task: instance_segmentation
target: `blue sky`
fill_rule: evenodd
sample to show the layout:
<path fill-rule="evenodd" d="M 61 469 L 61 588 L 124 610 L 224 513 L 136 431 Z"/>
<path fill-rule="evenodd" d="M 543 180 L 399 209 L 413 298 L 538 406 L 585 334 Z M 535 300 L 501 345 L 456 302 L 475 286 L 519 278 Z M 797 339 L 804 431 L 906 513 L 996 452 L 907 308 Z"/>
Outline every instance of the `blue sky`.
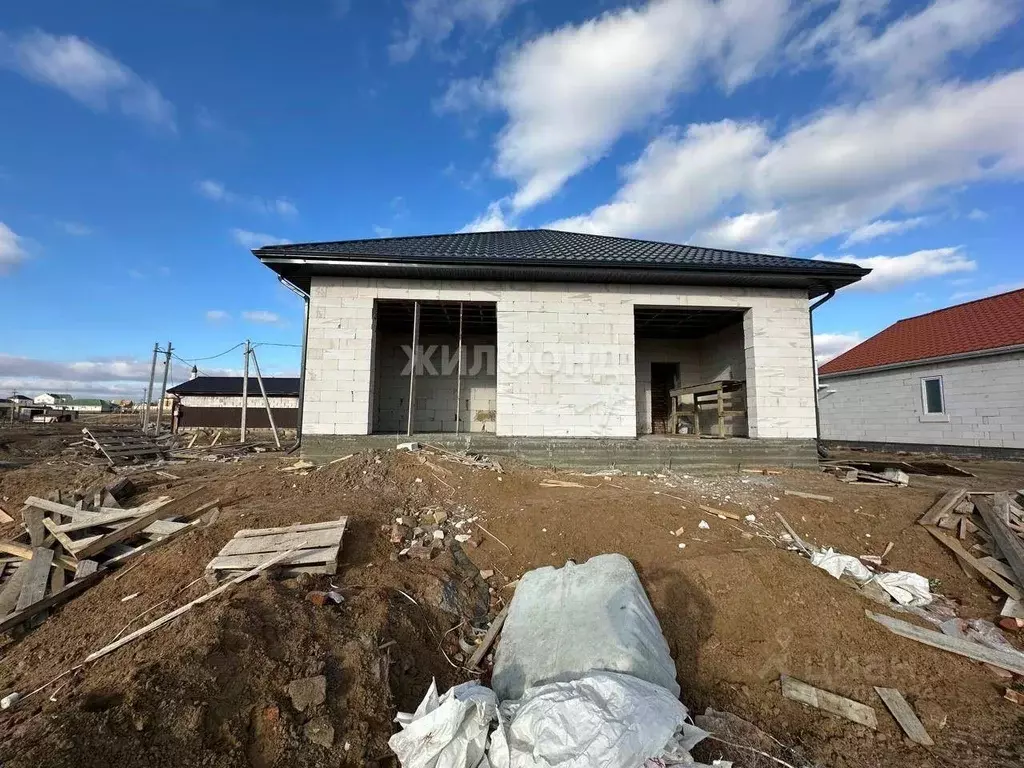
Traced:
<path fill-rule="evenodd" d="M 632 3 L 523 0 L 185 0 L 181 2 L 39 2 L 6 5 L 0 20 L 0 222 L 0 299 L 7 332 L 0 344 L 0 394 L 49 390 L 138 398 L 154 342 L 172 340 L 182 359 L 208 358 L 251 338 L 268 373 L 296 372 L 298 348 L 301 335 L 301 302 L 253 259 L 247 249 L 276 241 L 307 241 L 480 229 L 543 226 L 857 262 L 876 269 L 862 286 L 844 291 L 816 316 L 819 352 L 832 355 L 904 316 L 1024 285 L 1020 224 L 1024 146 L 1024 0 L 812 0 L 654 0 Z M 208 373 L 239 369 L 238 349 L 198 364 Z M 176 360 L 173 379 L 186 377 L 189 365 Z"/>

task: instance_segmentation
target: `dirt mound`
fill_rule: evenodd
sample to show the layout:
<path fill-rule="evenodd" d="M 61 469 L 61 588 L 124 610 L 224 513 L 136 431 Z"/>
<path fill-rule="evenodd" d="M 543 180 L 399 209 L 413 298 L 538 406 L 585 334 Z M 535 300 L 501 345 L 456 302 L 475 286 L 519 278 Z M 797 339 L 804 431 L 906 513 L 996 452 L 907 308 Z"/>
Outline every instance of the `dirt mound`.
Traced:
<path fill-rule="evenodd" d="M 340 606 L 317 606 L 305 597 L 311 589 L 330 588 L 328 578 L 277 582 L 263 578 L 239 586 L 227 599 L 210 602 L 184 615 L 150 642 L 134 643 L 96 664 L 69 695 L 57 694 L 59 709 L 42 695 L 14 714 L 0 756 L 2 765 L 62 768 L 101 766 L 276 766 L 371 765 L 391 755 L 387 745 L 396 708 L 415 706 L 435 673 L 445 687 L 457 681 L 438 665 L 440 641 L 453 622 L 452 611 L 473 603 L 466 593 L 452 597 L 466 577 L 450 559 L 430 563 L 427 572 L 409 575 L 421 595 L 436 595 L 436 601 L 411 602 L 393 588 L 338 585 L 344 600 Z M 327 679 L 324 702 L 298 712 L 288 692 L 291 682 L 323 675 Z"/>

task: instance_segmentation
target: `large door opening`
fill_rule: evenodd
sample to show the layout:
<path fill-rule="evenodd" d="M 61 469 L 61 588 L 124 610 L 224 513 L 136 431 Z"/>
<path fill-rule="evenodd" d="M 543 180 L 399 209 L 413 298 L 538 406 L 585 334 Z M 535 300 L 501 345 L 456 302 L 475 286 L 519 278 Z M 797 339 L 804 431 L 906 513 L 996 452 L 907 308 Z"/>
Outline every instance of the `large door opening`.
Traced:
<path fill-rule="evenodd" d="M 708 437 L 746 436 L 748 432 L 746 412 L 746 367 L 742 309 L 703 308 L 659 306 L 635 306 L 634 313 L 637 419 L 637 434 L 698 435 Z"/>
<path fill-rule="evenodd" d="M 486 432 L 494 433 L 496 428 L 496 351 L 497 333 L 496 304 L 491 302 L 410 301 L 378 299 L 375 303 L 373 422 L 373 432 L 392 434 Z"/>

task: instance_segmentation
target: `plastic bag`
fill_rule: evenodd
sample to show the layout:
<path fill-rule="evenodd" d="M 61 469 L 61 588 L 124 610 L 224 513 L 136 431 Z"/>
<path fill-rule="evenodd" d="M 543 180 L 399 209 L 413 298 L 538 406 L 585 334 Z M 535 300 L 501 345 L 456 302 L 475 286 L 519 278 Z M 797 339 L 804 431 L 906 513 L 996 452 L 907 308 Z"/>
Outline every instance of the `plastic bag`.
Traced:
<path fill-rule="evenodd" d="M 450 689 L 442 696 L 438 697 L 436 681 L 432 680 L 431 686 L 415 713 L 399 713 L 396 720 L 404 729 L 389 739 L 389 745 L 405 768 L 491 768 L 485 753 L 490 725 L 497 713 L 497 700 L 493 691 L 474 682 L 465 683 Z"/>

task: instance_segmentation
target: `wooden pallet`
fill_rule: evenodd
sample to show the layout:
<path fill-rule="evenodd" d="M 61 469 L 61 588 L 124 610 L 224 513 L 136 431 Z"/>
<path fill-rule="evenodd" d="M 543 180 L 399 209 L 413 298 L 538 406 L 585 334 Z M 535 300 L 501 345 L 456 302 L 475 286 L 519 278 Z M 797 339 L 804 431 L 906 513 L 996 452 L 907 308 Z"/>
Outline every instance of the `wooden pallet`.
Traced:
<path fill-rule="evenodd" d="M 275 553 L 298 548 L 297 552 L 279 565 L 278 570 L 286 575 L 296 575 L 300 573 L 335 574 L 348 517 L 342 516 L 340 520 L 279 528 L 245 529 L 239 531 L 206 567 L 206 579 L 212 584 L 216 584 L 221 576 L 235 576 L 262 563 Z"/>
<path fill-rule="evenodd" d="M 151 439 L 134 428 L 117 428 L 93 426 L 82 429 L 85 444 L 100 452 L 113 465 L 143 459 L 161 458 L 166 450 Z"/>

